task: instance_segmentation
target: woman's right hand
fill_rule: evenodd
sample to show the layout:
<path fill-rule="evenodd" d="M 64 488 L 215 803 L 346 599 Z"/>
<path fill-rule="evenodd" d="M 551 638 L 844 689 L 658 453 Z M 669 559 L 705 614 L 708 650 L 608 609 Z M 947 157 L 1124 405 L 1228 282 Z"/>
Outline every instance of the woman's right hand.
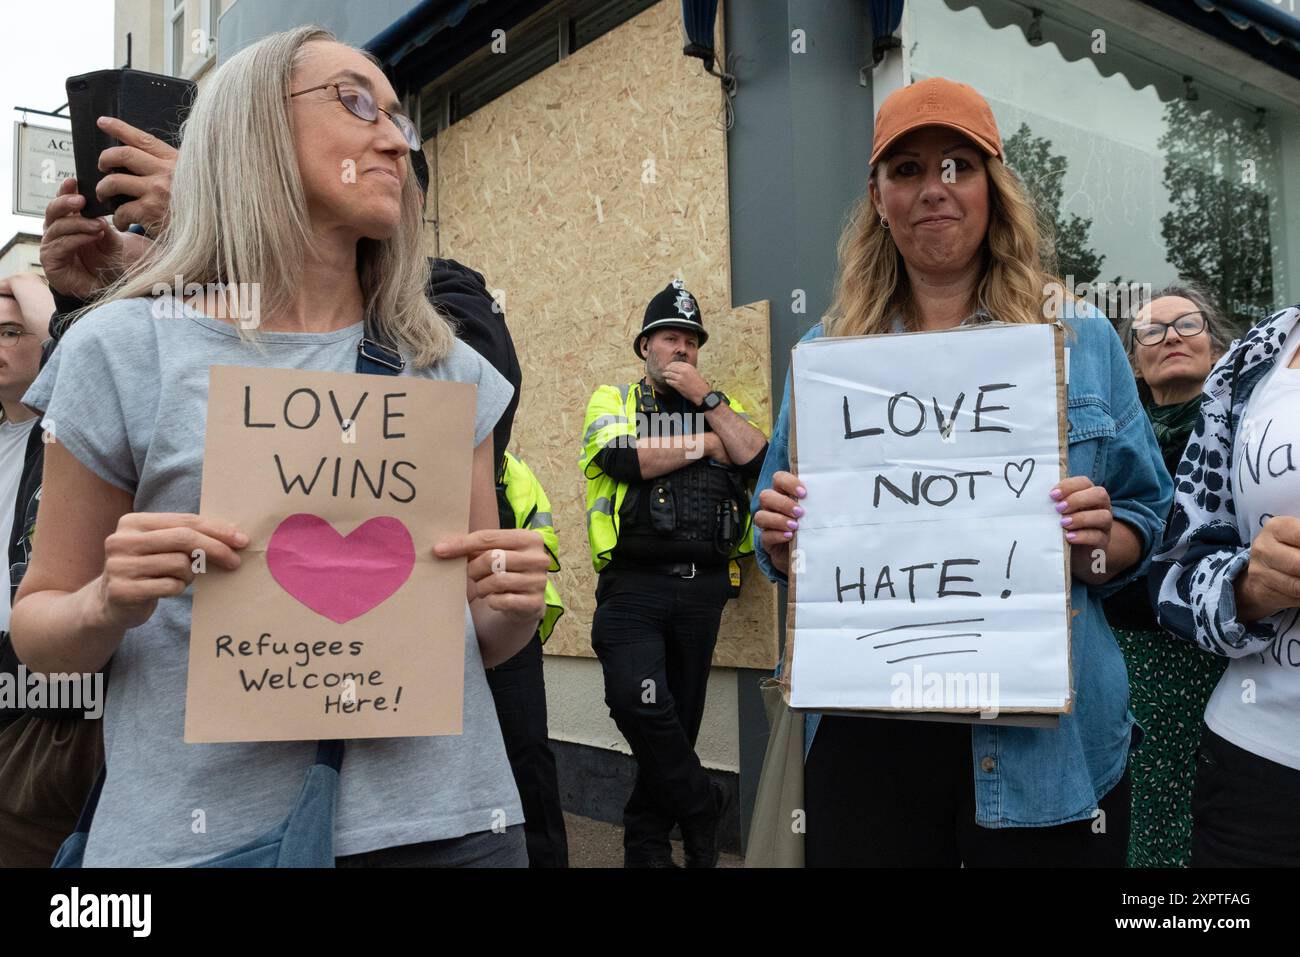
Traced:
<path fill-rule="evenodd" d="M 122 144 L 102 150 L 96 167 L 106 174 L 96 186 L 96 195 L 103 202 L 115 196 L 128 198 L 113 213 L 112 220 L 117 229 L 125 233 L 131 225 L 139 224 L 151 235 L 157 235 L 166 225 L 169 218 L 172 180 L 179 152 L 165 141 L 118 118 L 105 116 L 96 120 L 99 128 Z"/>
<path fill-rule="evenodd" d="M 178 595 L 196 578 L 195 563 L 202 568 L 209 564 L 231 570 L 239 567 L 241 560 L 236 551 L 248 545 L 248 537 L 230 525 L 190 513 L 134 513 L 121 516 L 115 532 L 104 541 L 105 566 L 98 580 L 96 609 L 102 626 L 123 631 L 141 625 L 151 617 L 160 598 Z"/>
<path fill-rule="evenodd" d="M 1258 621 L 1284 609 L 1300 606 L 1300 519 L 1287 516 L 1276 516 L 1267 520 L 1252 542 L 1250 557 L 1246 571 L 1237 578 L 1235 585 L 1239 621 Z"/>
<path fill-rule="evenodd" d="M 754 524 L 761 529 L 760 541 L 775 568 L 788 576 L 790 563 L 790 545 L 793 534 L 798 528 L 798 519 L 804 515 L 804 509 L 798 502 L 808 494 L 794 473 L 786 471 L 778 471 L 773 475 L 771 488 L 762 490 L 759 495 L 760 510 L 754 514 Z"/>

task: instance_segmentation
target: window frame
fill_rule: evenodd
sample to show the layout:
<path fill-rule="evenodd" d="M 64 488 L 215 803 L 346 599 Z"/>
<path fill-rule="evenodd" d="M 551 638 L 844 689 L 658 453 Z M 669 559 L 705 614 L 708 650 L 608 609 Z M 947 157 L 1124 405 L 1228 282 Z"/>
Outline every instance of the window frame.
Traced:
<path fill-rule="evenodd" d="M 190 19 L 187 15 L 189 0 L 164 0 L 164 72 L 177 78 L 196 79 L 212 67 L 216 63 L 217 34 L 214 28 L 221 14 L 221 0 L 197 0 L 199 23 L 194 29 L 202 29 L 207 35 L 207 49 L 201 58 L 190 61 L 190 68 L 186 69 L 189 39 L 192 35 Z M 177 53 L 174 36 L 177 20 L 181 22 L 182 35 L 185 41 L 180 52 L 180 63 L 176 63 Z"/>
<path fill-rule="evenodd" d="M 556 0 L 509 29 L 506 34 L 507 45 L 525 38 L 531 41 L 549 32 L 557 54 L 556 59 L 541 70 L 527 76 L 474 107 L 469 113 L 459 112 L 457 94 L 481 82 L 491 74 L 489 46 L 485 46 L 430 82 L 423 84 L 414 95 L 420 102 L 422 116 L 430 120 L 430 129 L 420 128 L 421 136 L 426 140 L 435 138 L 440 132 L 514 88 L 568 58 L 572 53 L 598 39 L 601 34 L 591 37 L 580 47 L 577 42 L 579 20 L 600 11 L 611 0 Z M 609 28 L 615 29 L 654 6 L 657 0 L 626 0 L 634 9 Z"/>
<path fill-rule="evenodd" d="M 177 20 L 181 21 L 182 36 L 184 33 L 185 7 L 185 0 L 165 0 L 163 9 L 164 15 L 163 31 L 164 49 L 164 71 L 167 75 L 179 77 L 183 75 L 184 55 L 182 51 L 179 65 L 176 61 L 176 46 L 174 37 Z"/>

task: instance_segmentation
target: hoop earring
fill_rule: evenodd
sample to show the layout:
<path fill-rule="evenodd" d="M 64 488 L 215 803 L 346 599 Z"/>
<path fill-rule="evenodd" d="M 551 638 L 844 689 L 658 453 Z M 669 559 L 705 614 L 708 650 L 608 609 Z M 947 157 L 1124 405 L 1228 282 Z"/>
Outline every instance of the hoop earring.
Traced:
<path fill-rule="evenodd" d="M 885 217 L 880 217 L 880 224 L 883 229 L 887 230 L 890 228 L 888 221 Z"/>

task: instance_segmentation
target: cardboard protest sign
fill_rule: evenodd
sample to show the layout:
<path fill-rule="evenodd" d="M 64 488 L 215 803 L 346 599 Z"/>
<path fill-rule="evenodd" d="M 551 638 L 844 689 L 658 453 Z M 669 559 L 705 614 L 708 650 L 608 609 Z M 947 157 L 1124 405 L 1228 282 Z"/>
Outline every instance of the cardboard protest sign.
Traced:
<path fill-rule="evenodd" d="M 434 542 L 468 530 L 475 386 L 413 378 L 215 365 L 211 367 L 200 514 L 230 522 L 251 537 L 234 572 L 210 565 L 195 579 L 184 740 L 191 742 L 259 741 L 457 734 L 461 731 L 464 662 L 466 562 L 433 557 Z"/>
<path fill-rule="evenodd" d="M 790 621 L 783 678 L 790 706 L 809 710 L 872 709 L 898 712 L 1061 713 L 1071 708 L 1068 550 L 1049 492 L 1066 474 L 1062 332 L 1056 325 L 994 325 L 943 332 L 813 340 L 793 352 L 791 464 L 808 494 L 791 550 Z"/>

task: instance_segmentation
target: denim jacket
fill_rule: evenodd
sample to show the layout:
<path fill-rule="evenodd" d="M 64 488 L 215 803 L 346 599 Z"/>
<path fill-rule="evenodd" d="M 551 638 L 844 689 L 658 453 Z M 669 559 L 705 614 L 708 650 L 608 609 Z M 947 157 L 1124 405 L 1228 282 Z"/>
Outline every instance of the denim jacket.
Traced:
<path fill-rule="evenodd" d="M 1099 587 L 1073 580 L 1071 592 L 1073 708 L 1053 730 L 975 724 L 972 729 L 972 757 L 977 824 L 988 827 L 1049 826 L 1092 817 L 1100 801 L 1124 774 L 1131 745 L 1142 735 L 1130 711 L 1125 662 L 1105 618 L 1100 601 L 1147 571 L 1153 547 L 1160 542 L 1173 488 L 1148 419 L 1144 413 L 1126 354 L 1110 322 L 1090 306 L 1065 304 L 1068 356 L 1067 410 L 1070 475 L 1085 475 L 1108 490 L 1114 517 L 1127 523 L 1142 541 L 1139 563 Z M 788 375 L 779 417 L 756 489 L 770 488 L 774 472 L 789 469 L 789 379 Z M 755 549 L 759 567 L 774 582 L 785 583 L 785 576 L 774 569 L 754 527 Z M 810 749 L 819 715 L 808 715 L 805 757 Z M 801 343 L 823 335 L 820 323 L 804 336 Z M 750 511 L 759 510 L 757 490 Z"/>

